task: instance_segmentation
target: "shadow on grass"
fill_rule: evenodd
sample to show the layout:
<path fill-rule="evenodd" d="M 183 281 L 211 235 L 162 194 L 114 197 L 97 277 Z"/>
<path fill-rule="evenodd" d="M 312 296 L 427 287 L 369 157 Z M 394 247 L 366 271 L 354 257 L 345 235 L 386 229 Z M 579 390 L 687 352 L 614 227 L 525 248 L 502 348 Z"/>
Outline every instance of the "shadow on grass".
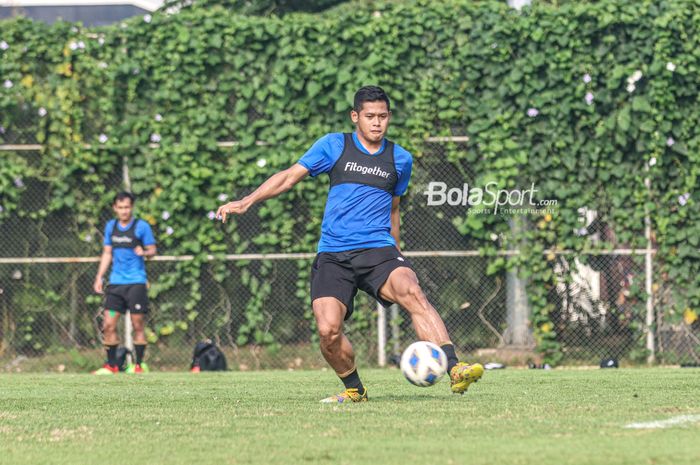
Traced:
<path fill-rule="evenodd" d="M 434 402 L 444 402 L 445 398 L 448 398 L 448 395 L 434 394 L 428 395 L 404 393 L 398 393 L 394 394 L 379 394 L 370 396 L 370 402 L 409 402 L 414 403 L 419 402 L 423 403 Z"/>

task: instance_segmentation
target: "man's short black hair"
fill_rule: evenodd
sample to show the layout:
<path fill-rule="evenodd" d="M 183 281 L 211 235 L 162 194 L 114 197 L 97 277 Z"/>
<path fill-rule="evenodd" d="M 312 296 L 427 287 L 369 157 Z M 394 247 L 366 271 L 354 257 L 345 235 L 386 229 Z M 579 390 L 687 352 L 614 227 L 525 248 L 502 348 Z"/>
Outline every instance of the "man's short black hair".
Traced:
<path fill-rule="evenodd" d="M 364 102 L 368 102 L 385 101 L 388 110 L 390 111 L 390 102 L 389 98 L 383 89 L 377 86 L 364 86 L 355 93 L 353 108 L 358 114 L 361 110 Z"/>
<path fill-rule="evenodd" d="M 129 199 L 132 206 L 135 202 L 135 197 L 132 193 L 124 191 L 121 191 L 123 192 L 119 192 L 114 198 L 113 203 L 114 206 L 118 201 L 126 200 L 124 199 Z"/>

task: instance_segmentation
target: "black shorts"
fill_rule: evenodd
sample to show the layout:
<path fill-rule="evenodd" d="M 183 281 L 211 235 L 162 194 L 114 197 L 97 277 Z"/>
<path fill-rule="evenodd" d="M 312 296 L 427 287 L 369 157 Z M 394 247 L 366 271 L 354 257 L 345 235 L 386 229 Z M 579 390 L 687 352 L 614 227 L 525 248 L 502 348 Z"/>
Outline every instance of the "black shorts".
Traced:
<path fill-rule="evenodd" d="M 352 250 L 341 252 L 322 252 L 317 255 L 312 265 L 311 280 L 311 301 L 323 297 L 334 297 L 344 304 L 347 309 L 345 320 L 349 318 L 353 311 L 353 301 L 358 289 L 365 291 L 386 307 L 394 303 L 383 299 L 379 295 L 379 291 L 393 270 L 400 267 L 407 267 L 412 269 L 410 262 L 393 246 L 377 248 Z"/>
<path fill-rule="evenodd" d="M 138 314 L 146 314 L 148 311 L 148 302 L 147 289 L 145 284 L 126 284 L 124 285 L 111 285 L 107 286 L 104 306 L 106 310 L 113 310 L 124 314 L 128 309 L 131 313 Z"/>

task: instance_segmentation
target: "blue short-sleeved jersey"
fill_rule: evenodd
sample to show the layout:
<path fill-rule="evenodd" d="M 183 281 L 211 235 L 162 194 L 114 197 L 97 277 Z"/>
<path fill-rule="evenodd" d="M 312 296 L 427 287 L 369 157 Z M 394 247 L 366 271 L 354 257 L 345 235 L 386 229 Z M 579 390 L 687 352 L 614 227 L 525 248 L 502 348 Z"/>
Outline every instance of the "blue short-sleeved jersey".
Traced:
<path fill-rule="evenodd" d="M 112 268 L 109 280 L 109 284 L 145 284 L 147 280 L 144 258 L 135 254 L 132 248 L 114 247 L 112 250 Z M 156 244 L 150 225 L 146 221 L 132 219 L 130 223 L 125 227 L 121 226 L 116 219 L 108 221 L 105 230 L 104 241 L 104 245 L 108 246 L 112 246 L 112 236 L 115 226 L 121 231 L 127 231 L 131 228 L 133 221 L 138 221 L 135 228 L 134 234 L 143 246 L 154 245 Z"/>
<path fill-rule="evenodd" d="M 412 157 L 410 153 L 398 145 L 394 145 L 394 161 L 397 179 L 393 194 L 369 185 L 349 183 L 338 184 L 332 187 L 329 192 L 323 220 L 321 238 L 318 245 L 318 252 L 336 252 L 355 249 L 384 247 L 396 245 L 391 233 L 391 208 L 393 196 L 401 196 L 406 192 L 411 175 L 412 165 Z M 341 133 L 330 133 L 319 139 L 301 158 L 298 163 L 305 167 L 314 177 L 322 173 L 329 173 L 343 153 L 346 137 Z M 386 138 L 377 154 L 370 154 L 358 140 L 356 133 L 352 133 L 352 140 L 359 151 L 371 157 L 382 152 L 387 143 Z"/>

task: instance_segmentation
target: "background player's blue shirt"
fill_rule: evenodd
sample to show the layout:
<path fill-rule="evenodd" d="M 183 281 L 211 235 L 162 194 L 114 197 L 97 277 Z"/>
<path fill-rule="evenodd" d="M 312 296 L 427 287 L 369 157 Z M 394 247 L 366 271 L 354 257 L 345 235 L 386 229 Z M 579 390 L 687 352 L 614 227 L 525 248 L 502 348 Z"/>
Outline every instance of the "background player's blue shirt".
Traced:
<path fill-rule="evenodd" d="M 109 280 L 109 284 L 145 284 L 147 280 L 144 258 L 139 256 L 134 253 L 133 249 L 127 248 L 112 248 L 112 268 Z M 156 244 L 150 225 L 145 221 L 139 219 L 134 232 L 135 236 L 139 239 L 143 246 L 154 245 Z M 107 223 L 105 230 L 104 245 L 108 246 L 112 246 L 111 237 L 115 226 L 121 231 L 127 231 L 135 220 L 133 218 L 126 227 L 122 227 L 115 218 Z"/>
<path fill-rule="evenodd" d="M 393 196 L 386 191 L 366 185 L 350 183 L 333 186 L 329 192 L 323 220 L 321 238 L 318 245 L 318 252 L 336 252 L 356 249 L 395 246 L 395 241 L 391 234 L 391 208 Z M 313 177 L 323 173 L 329 173 L 342 154 L 344 147 L 344 135 L 340 133 L 330 133 L 319 139 L 301 158 L 298 163 L 305 167 Z M 400 196 L 407 190 L 412 168 L 412 155 L 407 151 L 395 143 L 394 160 L 398 178 L 393 195 Z M 357 148 L 368 156 L 374 156 L 359 141 L 355 132 L 351 137 Z M 377 154 L 382 152 L 386 144 L 385 138 Z"/>

